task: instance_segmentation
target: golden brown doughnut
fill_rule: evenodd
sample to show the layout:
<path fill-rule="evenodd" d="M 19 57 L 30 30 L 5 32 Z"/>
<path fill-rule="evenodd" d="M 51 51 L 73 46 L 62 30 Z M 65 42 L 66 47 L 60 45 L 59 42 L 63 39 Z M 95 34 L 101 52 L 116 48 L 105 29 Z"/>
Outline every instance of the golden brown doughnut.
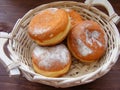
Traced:
<path fill-rule="evenodd" d="M 97 60 L 101 58 L 104 54 L 106 50 L 107 43 L 106 39 L 106 35 L 104 31 L 99 24 L 95 22 L 90 20 L 91 21 L 84 21 L 80 23 L 71 30 L 68 36 L 67 43 L 70 50 L 74 56 L 78 59 L 83 62 L 92 62 Z"/>
<path fill-rule="evenodd" d="M 49 46 L 57 44 L 61 42 L 67 35 L 70 29 L 70 19 L 68 13 L 63 9 L 53 8 L 49 8 L 47 9 L 46 9 L 40 12 L 33 17 L 30 22 L 28 26 L 28 33 L 31 38 L 40 45 L 43 46 Z"/>
<path fill-rule="evenodd" d="M 81 15 L 76 11 L 71 9 L 66 9 L 66 10 L 68 13 L 71 19 L 71 27 L 73 27 L 80 23 L 82 20 L 83 22 L 83 19 Z"/>
<path fill-rule="evenodd" d="M 71 56 L 68 50 L 65 45 L 61 44 L 59 45 L 58 45 L 50 47 L 41 47 L 39 46 L 35 47 L 34 51 L 33 49 L 32 57 L 32 61 L 34 70 L 38 73 L 45 76 L 50 77 L 57 77 L 63 75 L 68 72 L 69 69 L 71 64 Z"/>

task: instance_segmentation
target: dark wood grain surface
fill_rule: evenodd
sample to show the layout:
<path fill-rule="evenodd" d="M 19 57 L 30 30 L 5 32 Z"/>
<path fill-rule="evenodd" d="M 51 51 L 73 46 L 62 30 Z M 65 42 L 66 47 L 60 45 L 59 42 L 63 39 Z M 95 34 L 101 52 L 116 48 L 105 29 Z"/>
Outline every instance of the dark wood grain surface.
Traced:
<path fill-rule="evenodd" d="M 51 2 L 56 0 L 0 0 L 0 31 L 10 32 L 12 29 L 18 18 L 20 18 L 29 10 L 36 7 L 37 6 L 46 3 Z M 0 63 L 0 90 L 55 90 L 59 88 L 57 88 L 51 87 L 46 85 L 35 83 L 30 82 L 26 80 L 26 79 L 21 76 L 17 77 L 9 77 L 7 72 L 6 71 L 5 67 Z M 88 90 L 120 90 L 120 57 L 117 62 L 114 66 L 111 71 L 104 76 L 96 80 L 95 81 L 88 84 L 77 86 L 70 88 L 62 89 L 65 90 L 72 90 L 74 89 L 85 90 L 83 89 Z M 117 14 L 120 15 L 120 0 L 109 0 L 114 8 Z M 120 23 L 118 23 L 117 27 L 120 31 Z M 79 1 L 83 2 L 85 0 L 77 0 L 75 1 Z"/>

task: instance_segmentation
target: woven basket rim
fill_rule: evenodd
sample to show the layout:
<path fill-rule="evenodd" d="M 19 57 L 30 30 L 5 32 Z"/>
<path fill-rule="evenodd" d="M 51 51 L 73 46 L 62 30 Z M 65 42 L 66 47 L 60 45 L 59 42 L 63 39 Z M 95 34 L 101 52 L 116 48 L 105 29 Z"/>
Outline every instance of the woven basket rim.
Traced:
<path fill-rule="evenodd" d="M 119 55 L 119 42 L 118 38 L 120 37 L 116 26 L 112 21 L 110 21 L 109 20 L 109 16 L 104 13 L 95 7 L 88 7 L 88 9 L 96 10 L 96 11 L 100 12 L 101 16 L 102 16 L 108 20 L 109 22 L 108 22 L 115 30 L 116 37 L 115 35 L 115 37 L 117 41 L 116 40 L 117 44 L 116 42 L 117 46 L 116 49 L 114 51 L 115 54 L 112 55 L 116 55 L 114 58 L 114 60 L 112 59 L 108 62 L 103 65 L 103 66 L 98 69 L 90 73 L 83 75 L 79 77 L 66 77 L 68 78 L 64 77 L 56 78 L 47 77 L 43 76 L 43 78 L 47 80 L 48 78 L 48 82 L 50 80 L 56 81 L 54 80 L 58 81 L 62 81 L 58 83 L 60 84 L 58 85 L 64 85 L 67 81 L 68 83 L 70 82 L 74 82 L 80 80 L 80 79 L 88 76 L 92 76 L 87 78 L 82 80 L 84 81 L 83 82 L 87 80 L 87 79 L 90 80 L 89 79 L 94 80 L 98 78 L 99 78 L 107 73 L 112 67 L 116 62 Z M 67 2 L 72 3 L 79 5 L 87 6 L 87 4 L 75 1 L 54 1 L 56 2 L 52 2 L 38 6 L 35 8 L 28 11 L 23 17 L 19 19 L 19 22 L 17 22 L 13 29 L 12 34 L 14 30 L 19 28 L 22 23 L 24 22 L 27 17 L 29 17 L 29 15 L 33 14 L 37 9 L 42 8 L 43 8 L 47 5 L 53 4 L 53 3 L 57 4 L 61 3 L 65 4 L 63 3 L 69 3 Z M 95 75 L 101 71 L 102 72 L 101 70 L 103 70 L 103 73 L 102 75 L 98 76 Z M 22 70 L 25 68 L 20 68 L 23 66 L 18 67 Z M 104 71 L 103 67 L 104 66 L 105 68 L 105 66 L 107 67 Z M 97 76 L 96 77 L 92 79 L 90 78 L 94 76 Z M 89 82 L 84 82 L 86 83 L 91 82 L 91 81 L 87 81 Z M 35 76 L 39 76 L 37 73 Z M 11 40 L 10 38 L 9 40 Z M 109 65 L 109 69 L 108 67 Z M 57 84 L 56 86 L 58 86 Z M 14 37 L 14 34 L 13 35 Z"/>

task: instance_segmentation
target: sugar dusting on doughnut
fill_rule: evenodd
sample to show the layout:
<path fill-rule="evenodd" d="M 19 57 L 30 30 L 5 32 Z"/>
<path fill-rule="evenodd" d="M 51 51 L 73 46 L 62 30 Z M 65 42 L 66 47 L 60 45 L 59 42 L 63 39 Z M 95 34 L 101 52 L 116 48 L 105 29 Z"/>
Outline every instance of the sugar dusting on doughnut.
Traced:
<path fill-rule="evenodd" d="M 35 29 L 33 30 L 30 29 L 30 30 L 34 35 L 38 35 L 43 34 L 49 31 L 50 30 L 50 26 L 49 28 L 48 26 L 43 28 L 44 27 L 40 28 L 38 27 L 42 25 L 37 26 L 39 25 L 37 25 L 33 28 Z M 49 9 L 45 9 L 51 11 L 53 14 L 59 9 L 57 8 L 47 8 Z M 45 17 L 45 19 L 41 22 L 45 22 L 46 23 L 52 20 L 51 18 Z M 41 14 L 45 11 L 41 11 L 41 12 L 38 13 Z M 42 19 L 42 18 L 41 17 L 41 19 Z"/>
<path fill-rule="evenodd" d="M 61 8 L 62 9 L 56 8 L 48 8 L 43 10 L 42 10 L 38 13 L 36 13 L 36 15 L 32 17 L 28 25 L 28 34 L 32 40 L 33 40 L 38 44 L 41 46 L 52 46 L 58 44 L 64 40 L 62 39 L 65 39 L 67 35 L 70 30 L 71 26 L 69 14 L 63 9 Z"/>
<path fill-rule="evenodd" d="M 53 14 L 59 9 L 57 8 L 48 8 L 48 10 L 50 10 Z"/>
<path fill-rule="evenodd" d="M 79 60 L 83 62 L 92 62 L 100 59 L 105 53 L 107 45 L 107 37 L 104 31 L 100 25 L 96 22 L 91 20 L 87 20 L 85 21 L 84 21 L 80 23 L 74 27 L 72 29 L 68 36 L 68 41 L 67 43 L 70 50 L 75 57 Z"/>
<path fill-rule="evenodd" d="M 86 56 L 92 53 L 93 51 L 82 42 L 82 40 L 78 39 L 77 38 L 78 50 L 80 54 L 81 52 L 81 55 Z"/>
<path fill-rule="evenodd" d="M 68 12 L 72 11 L 70 10 L 72 9 L 66 8 L 64 9 Z"/>
<path fill-rule="evenodd" d="M 47 11 L 47 10 L 52 12 L 53 14 L 59 9 L 57 8 L 46 8 L 48 9 L 44 9 Z M 43 12 L 45 11 L 43 10 L 38 13 L 40 14 L 45 13 Z"/>
<path fill-rule="evenodd" d="M 102 44 L 98 39 L 100 35 L 101 34 L 97 31 L 96 30 L 92 32 L 89 32 L 87 29 L 85 33 L 86 33 L 86 42 L 90 44 L 91 45 L 93 45 L 93 42 L 96 42 L 101 48 Z"/>
<path fill-rule="evenodd" d="M 48 32 L 50 29 L 49 27 L 45 28 L 39 28 L 35 27 L 33 33 L 33 34 L 38 35 Z"/>
<path fill-rule="evenodd" d="M 47 69 L 51 68 L 52 67 L 54 66 L 52 64 L 56 62 L 63 63 L 61 64 L 66 65 L 69 61 L 68 53 L 69 53 L 65 46 L 61 44 L 62 45 L 58 45 L 53 47 L 43 47 L 37 46 L 34 50 L 33 52 L 36 57 L 38 58 L 39 66 L 42 66 L 46 68 Z"/>

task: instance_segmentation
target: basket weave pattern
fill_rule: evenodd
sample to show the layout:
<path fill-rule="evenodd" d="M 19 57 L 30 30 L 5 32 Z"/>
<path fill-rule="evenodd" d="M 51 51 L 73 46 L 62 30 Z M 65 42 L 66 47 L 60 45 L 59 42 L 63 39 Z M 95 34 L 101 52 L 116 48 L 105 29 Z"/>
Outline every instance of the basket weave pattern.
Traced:
<path fill-rule="evenodd" d="M 52 86 L 59 87 L 69 87 L 84 84 L 92 81 L 102 76 L 108 72 L 115 63 L 118 57 L 118 47 L 119 49 L 118 42 L 118 36 L 117 38 L 116 33 L 112 24 L 113 24 L 108 16 L 99 10 L 94 7 L 91 7 L 82 3 L 75 2 L 69 1 L 62 1 L 60 2 L 55 2 L 43 5 L 31 10 L 20 19 L 18 21 L 14 27 L 11 33 L 10 33 L 12 37 L 9 41 L 8 47 L 10 48 L 11 56 L 12 60 L 16 60 L 21 63 L 20 64 L 19 68 L 25 77 L 29 80 L 35 82 L 37 82 Z M 73 60 L 75 59 L 74 57 L 73 59 L 72 65 L 70 71 L 65 75 L 61 77 L 57 78 L 51 78 L 40 75 L 34 72 L 34 71 L 32 68 L 31 57 L 31 53 L 33 49 L 36 45 L 29 37 L 27 33 L 28 25 L 32 17 L 41 11 L 47 8 L 52 8 L 50 7 L 65 8 L 70 8 L 75 10 L 80 13 L 82 17 L 86 20 L 93 20 L 99 23 L 103 29 L 104 29 L 107 36 L 107 50 L 105 54 L 100 60 L 93 63 L 89 64 L 82 63 L 77 60 Z"/>

